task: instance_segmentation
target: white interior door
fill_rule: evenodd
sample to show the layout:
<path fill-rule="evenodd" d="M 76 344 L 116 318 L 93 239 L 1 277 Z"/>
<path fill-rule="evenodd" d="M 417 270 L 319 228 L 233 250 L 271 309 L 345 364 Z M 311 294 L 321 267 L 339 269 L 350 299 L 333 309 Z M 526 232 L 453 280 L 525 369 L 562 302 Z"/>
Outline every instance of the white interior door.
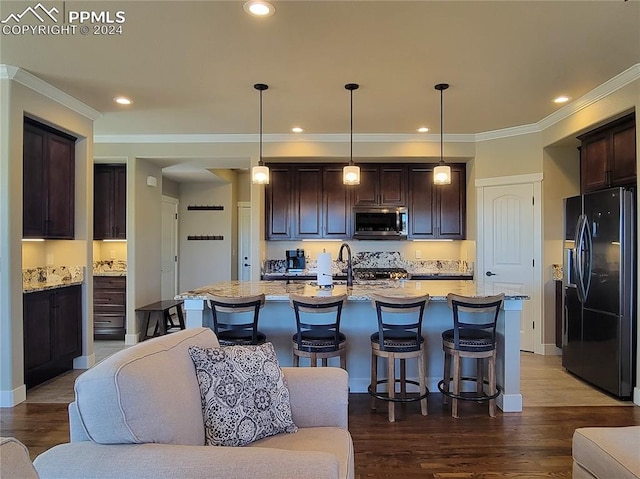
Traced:
<path fill-rule="evenodd" d="M 489 186 L 483 188 L 483 227 L 481 249 L 483 270 L 477 273 L 485 285 L 496 292 L 505 289 L 524 293 L 533 298 L 534 284 L 534 232 L 533 183 L 511 185 Z M 534 352 L 534 301 L 523 301 L 523 309 L 521 317 L 521 350 Z"/>
<path fill-rule="evenodd" d="M 238 279 L 241 281 L 249 281 L 251 277 L 251 210 L 250 203 L 246 202 L 238 202 Z"/>
<path fill-rule="evenodd" d="M 178 232 L 178 201 L 172 198 L 167 197 L 163 197 L 162 204 L 162 222 L 161 245 L 161 290 L 163 300 L 172 299 L 178 292 L 177 276 L 178 268 L 178 252 L 177 248 Z"/>

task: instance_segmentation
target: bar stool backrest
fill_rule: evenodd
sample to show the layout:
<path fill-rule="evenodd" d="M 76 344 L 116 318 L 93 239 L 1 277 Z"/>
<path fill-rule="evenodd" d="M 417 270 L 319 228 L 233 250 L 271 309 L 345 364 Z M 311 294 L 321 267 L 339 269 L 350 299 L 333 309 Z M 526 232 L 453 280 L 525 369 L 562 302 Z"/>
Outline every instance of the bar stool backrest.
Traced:
<path fill-rule="evenodd" d="M 447 303 L 453 312 L 454 326 L 454 345 L 455 349 L 463 350 L 468 349 L 460 345 L 460 337 L 479 335 L 491 342 L 486 349 L 495 349 L 496 328 L 499 312 L 504 299 L 504 293 L 492 296 L 476 297 L 463 296 L 450 293 L 447 296 Z M 477 350 L 477 347 L 473 347 L 468 350 Z M 484 336 L 481 332 L 485 332 Z"/>
<path fill-rule="evenodd" d="M 257 343 L 259 310 L 265 305 L 265 294 L 259 294 L 261 295 L 234 297 L 210 296 L 210 304 L 212 312 L 214 328 L 214 332 L 218 335 L 220 331 L 239 330 L 247 330 L 252 332 L 252 342 Z M 227 313 L 231 314 L 240 313 L 250 313 L 253 312 L 253 318 L 251 322 L 240 323 L 231 320 L 225 321 L 219 316 L 219 313 Z"/>
<path fill-rule="evenodd" d="M 296 341 L 300 350 L 304 349 L 302 342 L 302 332 L 311 331 L 316 333 L 324 331 L 333 337 L 333 344 L 326 348 L 338 350 L 340 341 L 339 342 L 340 324 L 342 309 L 347 298 L 346 294 L 336 296 L 318 297 L 311 297 L 293 294 L 289 294 L 290 306 L 294 309 L 297 330 Z M 311 315 L 316 313 L 336 313 L 332 320 L 327 321 L 325 316 L 322 316 L 322 321 L 314 322 Z M 303 315 L 299 313 L 310 313 Z"/>
<path fill-rule="evenodd" d="M 406 350 L 410 347 L 406 341 L 415 341 L 415 350 L 419 349 L 422 339 L 422 335 L 421 330 L 424 311 L 429 300 L 429 294 L 417 297 L 390 297 L 377 294 L 372 294 L 370 297 L 372 306 L 377 311 L 379 342 L 380 351 Z M 405 342 L 405 346 L 391 345 L 389 340 L 396 339 L 401 336 Z M 407 315 L 405 314 L 415 313 L 411 316 L 403 317 L 398 320 L 397 314 Z M 395 321 L 391 321 L 391 317 L 397 318 Z"/>

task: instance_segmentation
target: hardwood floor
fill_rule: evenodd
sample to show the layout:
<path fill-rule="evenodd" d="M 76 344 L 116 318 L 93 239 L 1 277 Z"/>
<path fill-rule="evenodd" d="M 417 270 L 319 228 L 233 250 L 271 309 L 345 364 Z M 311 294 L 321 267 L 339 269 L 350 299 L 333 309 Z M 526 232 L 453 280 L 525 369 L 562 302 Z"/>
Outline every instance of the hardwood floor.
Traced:
<path fill-rule="evenodd" d="M 354 443 L 356 475 L 357 479 L 376 478 L 492 479 L 499 477 L 518 478 L 571 478 L 571 438 L 575 428 L 586 426 L 617 426 L 640 425 L 640 408 L 627 401 L 618 401 L 595 390 L 562 370 L 559 358 L 523 354 L 522 388 L 525 406 L 523 413 L 498 414 L 496 418 L 489 418 L 486 404 L 461 402 L 459 419 L 451 418 L 448 406 L 443 406 L 439 392 L 429 395 L 429 415 L 424 417 L 419 414 L 419 403 L 396 407 L 396 423 L 388 423 L 385 404 L 381 404 L 376 411 L 369 410 L 369 396 L 365 394 L 350 394 L 349 427 Z M 60 378 L 28 393 L 28 401 L 13 408 L 0 409 L 0 435 L 16 437 L 28 446 L 32 458 L 54 445 L 69 441 L 67 403 L 72 394 L 72 380 L 78 372 L 71 372 L 69 377 Z M 566 394 L 560 396 L 555 392 L 564 386 Z M 42 402 L 34 402 L 39 395 Z"/>

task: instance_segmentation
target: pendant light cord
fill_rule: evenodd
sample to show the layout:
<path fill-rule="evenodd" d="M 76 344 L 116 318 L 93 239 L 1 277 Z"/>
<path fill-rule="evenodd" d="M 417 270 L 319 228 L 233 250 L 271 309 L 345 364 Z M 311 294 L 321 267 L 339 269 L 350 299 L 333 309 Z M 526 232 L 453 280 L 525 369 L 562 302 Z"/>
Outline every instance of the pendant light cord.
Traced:
<path fill-rule="evenodd" d="M 350 165 L 353 165 L 353 89 L 351 89 L 350 92 Z"/>
<path fill-rule="evenodd" d="M 440 164 L 444 164 L 443 155 L 443 89 L 441 89 L 440 92 L 440 146 Z"/>
<path fill-rule="evenodd" d="M 262 99 L 263 91 L 264 90 L 260 89 L 259 100 L 260 98 L 259 117 L 260 122 L 259 129 L 259 165 L 262 166 L 263 164 L 263 144 L 262 146 L 263 140 L 262 141 L 263 133 L 263 103 Z"/>

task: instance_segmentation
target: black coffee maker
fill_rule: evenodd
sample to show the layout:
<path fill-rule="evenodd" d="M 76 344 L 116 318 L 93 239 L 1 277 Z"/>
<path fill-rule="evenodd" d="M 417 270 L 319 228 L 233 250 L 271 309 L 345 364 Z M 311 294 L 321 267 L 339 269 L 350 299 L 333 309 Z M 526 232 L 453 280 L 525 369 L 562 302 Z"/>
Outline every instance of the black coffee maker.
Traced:
<path fill-rule="evenodd" d="M 303 270 L 305 267 L 305 255 L 303 249 L 298 249 L 294 250 L 286 250 L 286 254 L 287 268 L 288 271 L 295 270 Z"/>

